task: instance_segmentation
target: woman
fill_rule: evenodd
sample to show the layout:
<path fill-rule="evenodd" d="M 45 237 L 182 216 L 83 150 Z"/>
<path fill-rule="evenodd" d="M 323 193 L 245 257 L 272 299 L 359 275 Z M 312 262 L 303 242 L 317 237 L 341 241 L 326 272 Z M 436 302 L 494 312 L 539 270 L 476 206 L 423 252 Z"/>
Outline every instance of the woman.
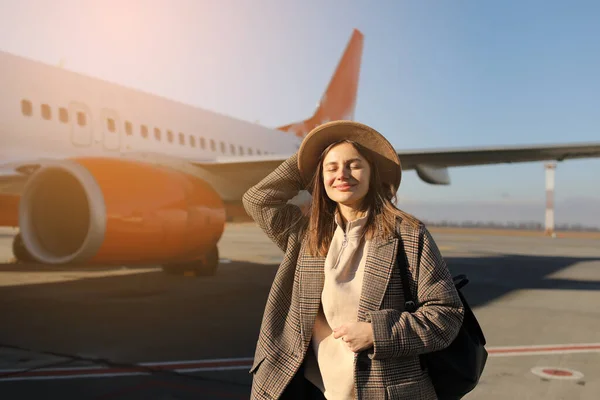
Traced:
<path fill-rule="evenodd" d="M 422 223 L 394 206 L 392 202 L 401 180 L 400 160 L 391 145 L 380 133 L 365 125 L 350 121 L 334 121 L 314 128 L 304 139 L 298 152 L 245 194 L 243 200 L 246 211 L 284 253 L 284 259 L 277 271 L 266 306 L 251 372 L 253 376 L 252 399 L 436 399 L 435 391 L 426 370 L 421 365 L 419 355 L 445 348 L 456 337 L 463 318 L 462 305 L 444 261 L 432 237 Z M 410 286 L 418 307 L 414 313 L 405 312 L 402 284 L 396 261 L 397 251 L 405 252 L 409 267 Z M 312 193 L 312 201 L 306 213 L 289 201 L 306 188 Z"/>

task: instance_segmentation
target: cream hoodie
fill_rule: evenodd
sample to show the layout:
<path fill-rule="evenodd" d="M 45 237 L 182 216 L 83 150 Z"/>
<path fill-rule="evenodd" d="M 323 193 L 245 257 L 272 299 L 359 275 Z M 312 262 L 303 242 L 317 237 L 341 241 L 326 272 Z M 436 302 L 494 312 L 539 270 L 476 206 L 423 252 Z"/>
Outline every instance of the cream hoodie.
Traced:
<path fill-rule="evenodd" d="M 337 225 L 325 262 L 324 275 L 324 286 L 321 298 L 321 306 L 314 325 L 312 340 L 313 351 L 307 354 L 305 366 L 305 377 L 316 386 L 320 388 L 328 400 L 346 400 L 354 398 L 354 354 L 343 341 L 342 338 L 334 339 L 332 330 L 345 323 L 357 321 L 358 306 L 361 294 L 365 261 L 367 256 L 368 243 L 363 234 L 367 216 L 358 219 L 347 223 L 346 232 L 342 229 L 339 217 L 336 212 L 335 221 Z"/>

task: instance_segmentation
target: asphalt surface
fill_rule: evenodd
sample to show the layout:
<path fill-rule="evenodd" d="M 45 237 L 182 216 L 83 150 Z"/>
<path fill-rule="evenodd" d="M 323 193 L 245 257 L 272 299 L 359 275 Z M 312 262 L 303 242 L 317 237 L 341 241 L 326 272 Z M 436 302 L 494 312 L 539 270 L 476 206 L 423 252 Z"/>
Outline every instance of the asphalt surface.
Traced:
<path fill-rule="evenodd" d="M 70 399 L 245 399 L 249 397 L 251 380 L 248 374 L 265 302 L 281 253 L 254 224 L 229 224 L 220 243 L 221 263 L 217 276 L 208 278 L 168 276 L 155 266 L 105 268 L 99 267 L 57 268 L 28 264 L 1 263 L 11 258 L 12 230 L 0 231 L 0 399 L 56 398 Z M 471 281 L 464 291 L 486 335 L 490 357 L 480 384 L 466 399 L 598 399 L 600 391 L 600 239 L 519 237 L 500 235 L 447 234 L 432 230 L 453 274 L 466 273 Z"/>

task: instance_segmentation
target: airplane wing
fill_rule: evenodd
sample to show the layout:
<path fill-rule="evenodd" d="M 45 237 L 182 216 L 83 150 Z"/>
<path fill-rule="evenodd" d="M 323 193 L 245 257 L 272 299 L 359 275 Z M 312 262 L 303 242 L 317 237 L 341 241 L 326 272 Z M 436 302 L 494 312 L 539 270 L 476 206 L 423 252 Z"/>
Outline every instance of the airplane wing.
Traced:
<path fill-rule="evenodd" d="M 568 159 L 595 158 L 600 156 L 600 143 L 584 143 L 571 145 L 543 145 L 476 148 L 432 149 L 404 151 L 399 151 L 398 154 L 401 160 L 403 169 L 415 169 L 418 164 L 425 164 L 449 167 L 467 166 L 542 161 L 562 161 Z"/>
<path fill-rule="evenodd" d="M 404 170 L 415 170 L 420 178 L 429 184 L 442 184 L 446 185 L 450 183 L 448 168 L 453 167 L 544 161 L 561 161 L 569 159 L 595 158 L 600 157 L 600 143 L 579 143 L 581 144 L 560 145 L 503 146 L 499 147 L 438 149 L 410 150 L 397 150 Z M 237 184 L 246 189 L 264 177 L 291 155 L 283 156 L 230 157 L 208 161 L 192 161 L 193 164 L 214 174 L 224 178 L 231 184 Z"/>
<path fill-rule="evenodd" d="M 485 165 L 545 161 L 563 161 L 569 159 L 595 158 L 600 156 L 600 143 L 580 143 L 568 145 L 547 145 L 513 146 L 478 148 L 456 148 L 452 149 L 399 151 L 398 153 L 404 170 L 415 169 L 419 177 L 424 181 L 431 184 L 439 184 L 446 185 L 450 184 L 448 168 L 453 167 Z"/>

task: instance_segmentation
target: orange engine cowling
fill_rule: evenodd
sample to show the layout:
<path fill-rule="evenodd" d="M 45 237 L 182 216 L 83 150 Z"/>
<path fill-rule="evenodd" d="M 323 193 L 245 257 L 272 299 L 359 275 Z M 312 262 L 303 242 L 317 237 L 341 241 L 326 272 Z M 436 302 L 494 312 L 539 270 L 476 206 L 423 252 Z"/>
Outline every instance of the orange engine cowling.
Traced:
<path fill-rule="evenodd" d="M 87 262 L 108 264 L 119 263 L 181 262 L 200 259 L 216 245 L 222 234 L 225 222 L 225 210 L 221 198 L 207 183 L 193 176 L 165 167 L 142 162 L 100 158 L 88 158 L 55 162 L 41 167 L 27 182 L 19 205 L 19 223 L 23 244 L 32 257 L 42 263 L 55 264 Z"/>

